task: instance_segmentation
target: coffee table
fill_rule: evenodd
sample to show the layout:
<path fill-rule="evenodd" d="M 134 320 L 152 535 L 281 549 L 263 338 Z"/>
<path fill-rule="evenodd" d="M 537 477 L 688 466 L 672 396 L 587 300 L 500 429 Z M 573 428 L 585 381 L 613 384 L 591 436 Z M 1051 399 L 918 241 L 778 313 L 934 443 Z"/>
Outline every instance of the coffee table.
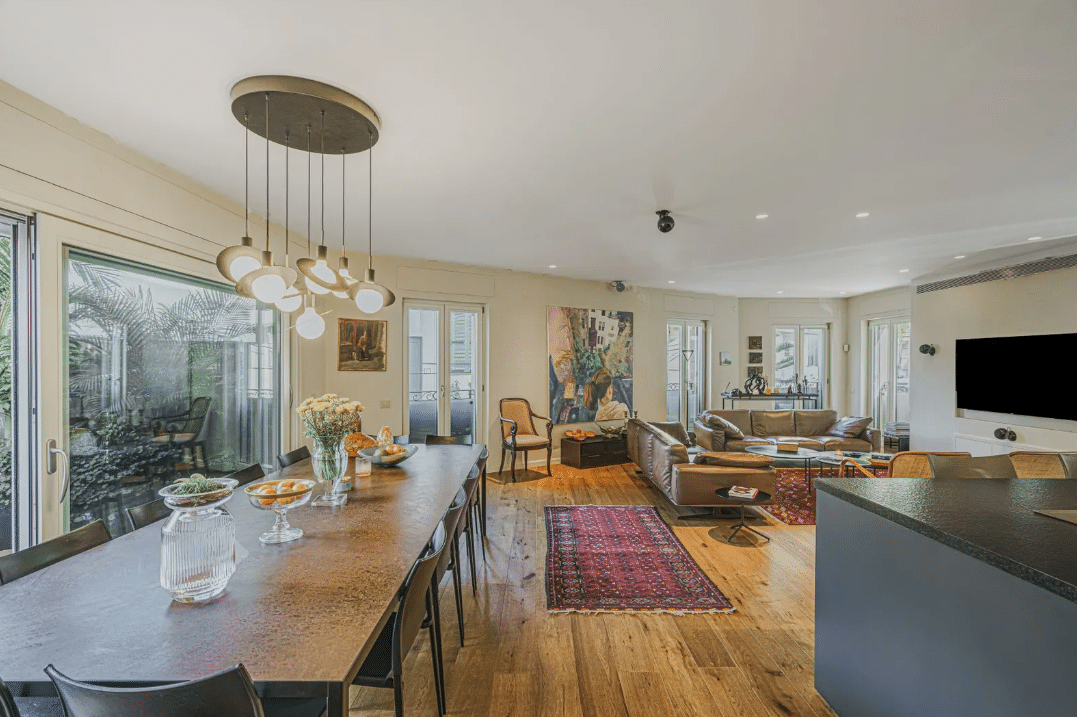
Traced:
<path fill-rule="evenodd" d="M 776 460 L 802 461 L 808 489 L 812 489 L 811 462 L 818 457 L 820 452 L 800 446 L 796 452 L 779 451 L 775 445 L 767 443 L 768 444 L 753 444 L 745 446 L 745 451 L 756 454 L 770 457 Z"/>
<path fill-rule="evenodd" d="M 727 543 L 732 543 L 733 539 L 740 530 L 746 530 L 755 534 L 769 542 L 770 538 L 749 526 L 745 521 L 745 505 L 756 505 L 771 500 L 772 496 L 764 491 L 759 491 L 755 498 L 749 499 L 741 498 L 729 495 L 730 488 L 720 488 L 715 491 L 716 495 L 726 500 L 736 501 L 740 510 L 740 522 L 734 526 L 734 530 L 726 540 Z"/>
<path fill-rule="evenodd" d="M 825 451 L 819 453 L 815 460 L 820 464 L 820 475 L 822 475 L 822 466 L 828 466 L 832 471 L 840 466 L 843 460 L 851 461 L 874 473 L 876 469 L 888 466 L 889 455 L 865 452 L 853 452 L 853 454 L 847 452 Z M 846 477 L 851 469 L 846 467 Z"/>

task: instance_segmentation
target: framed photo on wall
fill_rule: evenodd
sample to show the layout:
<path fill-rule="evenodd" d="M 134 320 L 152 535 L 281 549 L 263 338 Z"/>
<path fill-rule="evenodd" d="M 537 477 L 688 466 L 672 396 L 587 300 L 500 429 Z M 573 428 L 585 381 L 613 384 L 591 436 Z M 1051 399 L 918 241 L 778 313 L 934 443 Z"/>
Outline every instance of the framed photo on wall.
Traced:
<path fill-rule="evenodd" d="M 387 321 L 381 320 L 353 319 L 339 318 L 338 323 L 338 371 L 386 371 Z"/>
<path fill-rule="evenodd" d="M 749 364 L 763 364 L 763 355 L 761 351 L 752 351 L 754 352 L 749 352 L 748 361 Z"/>
<path fill-rule="evenodd" d="M 719 352 L 720 356 L 720 365 L 726 366 L 728 365 L 732 365 L 731 353 L 724 351 Z"/>
<path fill-rule="evenodd" d="M 749 377 L 757 375 L 762 375 L 763 371 L 763 366 L 748 366 L 747 369 L 747 374 Z"/>
<path fill-rule="evenodd" d="M 748 336 L 748 350 L 757 350 L 761 351 L 763 349 L 762 340 L 762 336 Z"/>

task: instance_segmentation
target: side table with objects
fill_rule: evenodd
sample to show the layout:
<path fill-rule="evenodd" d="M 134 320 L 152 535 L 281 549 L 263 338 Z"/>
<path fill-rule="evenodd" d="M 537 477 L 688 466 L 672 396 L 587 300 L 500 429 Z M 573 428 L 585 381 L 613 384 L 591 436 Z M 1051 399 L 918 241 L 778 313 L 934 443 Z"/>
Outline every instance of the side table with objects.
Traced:
<path fill-rule="evenodd" d="M 604 435 L 597 435 L 580 440 L 564 437 L 561 442 L 561 460 L 562 464 L 579 469 L 616 465 L 628 462 L 626 435 L 620 434 L 610 436 Z"/>
<path fill-rule="evenodd" d="M 720 488 L 715 491 L 716 495 L 726 500 L 735 501 L 738 505 L 740 513 L 740 522 L 734 525 L 734 529 L 725 542 L 732 543 L 734 538 L 740 530 L 747 530 L 769 542 L 770 538 L 754 529 L 745 522 L 745 505 L 760 505 L 771 501 L 772 495 L 763 491 L 757 491 L 753 497 L 741 497 L 735 492 L 731 493 L 737 486 L 726 488 Z"/>

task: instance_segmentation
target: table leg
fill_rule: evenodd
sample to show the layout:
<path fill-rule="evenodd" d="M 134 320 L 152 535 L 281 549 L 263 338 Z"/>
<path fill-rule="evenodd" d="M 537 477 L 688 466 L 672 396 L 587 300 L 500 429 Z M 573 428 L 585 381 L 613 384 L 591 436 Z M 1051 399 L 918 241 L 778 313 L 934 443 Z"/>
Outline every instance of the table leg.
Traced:
<path fill-rule="evenodd" d="M 739 504 L 740 512 L 740 522 L 734 526 L 734 529 L 728 538 L 726 539 L 727 543 L 731 543 L 739 531 L 743 529 L 760 537 L 767 541 L 771 540 L 767 536 L 754 529 L 746 523 L 745 508 L 744 503 Z"/>
<path fill-rule="evenodd" d="M 326 682 L 327 694 L 327 717 L 348 717 L 349 713 L 349 684 L 346 683 Z"/>

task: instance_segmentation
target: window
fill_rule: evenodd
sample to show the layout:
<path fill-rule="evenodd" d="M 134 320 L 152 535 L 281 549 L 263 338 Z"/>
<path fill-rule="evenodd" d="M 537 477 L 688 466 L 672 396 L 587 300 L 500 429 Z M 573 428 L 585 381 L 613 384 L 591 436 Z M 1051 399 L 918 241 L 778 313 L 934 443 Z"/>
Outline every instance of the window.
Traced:
<path fill-rule="evenodd" d="M 280 356 L 275 312 L 220 285 L 72 249 L 65 262 L 68 408 L 67 417 L 71 459 L 70 528 L 103 518 L 113 536 L 128 531 L 123 509 L 154 500 L 160 487 L 178 477 L 197 472 L 221 476 L 255 463 L 272 465 L 279 450 L 280 418 Z"/>
<path fill-rule="evenodd" d="M 910 354 L 911 324 L 908 316 L 870 321 L 868 325 L 869 339 L 869 348 L 867 356 L 868 408 L 875 428 L 884 428 L 887 422 L 908 422 L 910 410 L 909 398 L 910 380 Z"/>
<path fill-rule="evenodd" d="M 827 406 L 829 378 L 827 356 L 829 326 L 779 326 L 774 328 L 774 375 L 773 388 L 781 394 L 791 390 L 796 391 L 798 383 L 805 393 L 819 397 L 818 408 Z M 792 407 L 790 402 L 775 401 L 775 407 Z M 778 406 L 785 403 L 790 405 Z"/>
<path fill-rule="evenodd" d="M 706 336 L 706 325 L 700 321 L 669 319 L 667 323 L 667 421 L 679 421 L 687 427 L 702 410 L 705 396 Z"/>

